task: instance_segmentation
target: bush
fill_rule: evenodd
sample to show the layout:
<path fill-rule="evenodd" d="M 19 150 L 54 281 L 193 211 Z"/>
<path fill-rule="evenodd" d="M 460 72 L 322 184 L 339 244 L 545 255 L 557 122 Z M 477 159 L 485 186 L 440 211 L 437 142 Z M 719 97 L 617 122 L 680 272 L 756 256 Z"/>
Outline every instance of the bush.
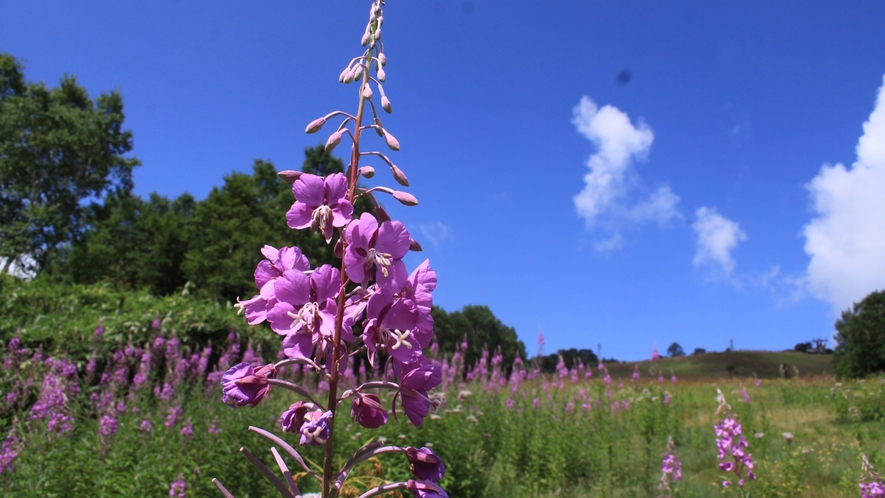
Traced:
<path fill-rule="evenodd" d="M 837 347 L 834 352 L 834 366 L 838 376 L 853 378 L 864 377 L 872 373 L 885 371 L 885 292 L 879 291 L 870 294 L 858 303 L 855 303 L 852 310 L 843 311 L 841 319 L 835 323 Z"/>

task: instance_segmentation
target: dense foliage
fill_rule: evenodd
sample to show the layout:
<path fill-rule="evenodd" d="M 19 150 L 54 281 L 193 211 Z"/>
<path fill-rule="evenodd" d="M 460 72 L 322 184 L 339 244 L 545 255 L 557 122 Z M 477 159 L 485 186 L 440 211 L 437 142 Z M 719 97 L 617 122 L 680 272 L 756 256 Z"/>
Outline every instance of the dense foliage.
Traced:
<path fill-rule="evenodd" d="M 834 351 L 834 365 L 838 374 L 845 377 L 854 378 L 863 377 L 872 373 L 885 371 L 885 291 L 878 291 L 870 294 L 861 301 L 854 304 L 853 309 L 844 311 L 835 325 L 837 331 L 836 338 L 837 346 Z"/>
<path fill-rule="evenodd" d="M 73 76 L 64 76 L 56 88 L 46 88 L 44 84 L 25 81 L 21 63 L 8 54 L 0 52 L 0 183 L 0 274 L 14 263 L 28 271 L 46 268 L 60 246 L 78 240 L 86 227 L 84 201 L 114 192 L 123 195 L 132 189 L 132 169 L 139 164 L 137 159 L 125 156 L 132 149 L 132 133 L 123 129 L 123 100 L 119 91 L 103 93 L 93 100 Z"/>

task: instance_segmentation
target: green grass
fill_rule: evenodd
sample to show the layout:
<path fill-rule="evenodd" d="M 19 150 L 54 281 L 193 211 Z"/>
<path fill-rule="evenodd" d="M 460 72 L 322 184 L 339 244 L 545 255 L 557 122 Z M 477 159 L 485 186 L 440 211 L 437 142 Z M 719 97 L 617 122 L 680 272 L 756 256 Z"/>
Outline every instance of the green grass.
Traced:
<path fill-rule="evenodd" d="M 709 353 L 672 358 L 663 358 L 657 362 L 665 377 L 669 379 L 671 369 L 679 379 L 689 380 L 718 379 L 735 377 L 740 378 L 752 378 L 753 374 L 763 379 L 779 378 L 779 366 L 783 363 L 788 365 L 791 375 L 795 365 L 802 377 L 829 375 L 834 375 L 831 355 L 812 354 L 789 351 L 772 352 L 766 351 L 730 351 L 732 352 Z M 606 367 L 614 379 L 620 378 L 625 381 L 629 380 L 635 365 L 638 365 L 642 376 L 648 378 L 654 366 L 650 360 L 641 362 L 606 363 Z M 727 367 L 732 366 L 731 372 Z"/>

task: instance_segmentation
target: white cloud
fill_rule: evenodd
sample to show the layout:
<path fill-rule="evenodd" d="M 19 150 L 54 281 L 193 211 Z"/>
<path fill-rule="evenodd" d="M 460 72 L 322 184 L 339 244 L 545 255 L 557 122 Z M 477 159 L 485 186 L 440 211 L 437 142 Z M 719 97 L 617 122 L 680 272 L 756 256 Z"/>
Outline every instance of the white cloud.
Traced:
<path fill-rule="evenodd" d="M 676 207 L 680 198 L 667 186 L 660 187 L 645 198 L 638 177 L 633 168 L 633 161 L 644 159 L 648 154 L 654 138 L 652 130 L 645 123 L 634 125 L 627 114 L 608 104 L 600 108 L 585 95 L 574 109 L 572 122 L 580 133 L 593 143 L 599 149 L 586 161 L 590 171 L 584 176 L 585 187 L 573 199 L 578 215 L 585 220 L 588 227 L 592 227 L 601 221 L 614 233 L 611 238 L 596 245 L 610 249 L 620 247 L 622 242 L 617 229 L 625 224 L 649 221 L 663 223 L 680 215 Z"/>
<path fill-rule="evenodd" d="M 452 229 L 441 222 L 438 221 L 433 223 L 419 225 L 419 229 L 422 234 L 424 239 L 431 243 L 435 247 L 439 247 L 440 243 L 445 241 L 454 239 L 454 234 Z"/>
<path fill-rule="evenodd" d="M 599 252 L 603 252 L 621 248 L 623 245 L 623 237 L 617 233 L 607 239 L 594 243 L 594 248 Z"/>
<path fill-rule="evenodd" d="M 718 265 L 726 276 L 730 276 L 734 269 L 735 263 L 731 253 L 738 243 L 747 239 L 746 234 L 742 231 L 737 223 L 718 214 L 714 208 L 701 207 L 696 212 L 696 219 L 693 223 L 693 227 L 697 235 L 697 251 L 693 260 L 694 265 L 698 267 L 709 265 Z"/>
<path fill-rule="evenodd" d="M 823 165 L 818 175 L 806 185 L 813 203 L 814 217 L 804 228 L 805 251 L 810 257 L 805 283 L 808 288 L 817 297 L 830 303 L 836 312 L 846 309 L 873 291 L 885 288 L 885 76 L 879 90 L 876 105 L 868 120 L 863 126 L 864 132 L 858 142 L 856 150 L 857 160 L 849 170 L 843 164 Z"/>

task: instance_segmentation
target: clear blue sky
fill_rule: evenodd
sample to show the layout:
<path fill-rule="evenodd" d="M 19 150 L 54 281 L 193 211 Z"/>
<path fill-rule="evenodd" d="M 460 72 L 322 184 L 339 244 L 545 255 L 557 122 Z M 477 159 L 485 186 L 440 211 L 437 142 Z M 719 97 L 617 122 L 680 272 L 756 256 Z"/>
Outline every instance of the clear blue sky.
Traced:
<path fill-rule="evenodd" d="M 662 350 L 675 340 L 687 349 L 723 350 L 732 339 L 738 349 L 783 349 L 816 337 L 831 337 L 837 312 L 885 283 L 885 102 L 876 103 L 885 73 L 885 1 L 793 2 L 590 2 L 499 0 L 389 0 L 385 9 L 384 37 L 388 59 L 386 89 L 395 111 L 384 123 L 403 145 L 394 160 L 408 173 L 419 207 L 391 209 L 423 245 L 440 278 L 435 301 L 450 311 L 468 304 L 485 304 L 534 351 L 539 325 L 546 332 L 546 349 L 602 347 L 602 355 L 625 359 L 647 358 L 655 341 Z M 336 83 L 343 66 L 359 52 L 370 1 L 338 0 L 283 2 L 135 1 L 7 2 L 0 17 L 0 48 L 25 61 L 27 78 L 54 86 L 64 73 L 76 74 L 93 95 L 117 87 L 125 97 L 126 127 L 134 132 L 134 154 L 144 163 L 135 173 L 136 192 L 176 196 L 186 191 L 201 199 L 231 171 L 250 171 L 253 158 L 269 159 L 280 169 L 299 169 L 304 149 L 326 138 L 302 134 L 306 123 L 334 109 L 354 110 L 357 88 Z"/>

